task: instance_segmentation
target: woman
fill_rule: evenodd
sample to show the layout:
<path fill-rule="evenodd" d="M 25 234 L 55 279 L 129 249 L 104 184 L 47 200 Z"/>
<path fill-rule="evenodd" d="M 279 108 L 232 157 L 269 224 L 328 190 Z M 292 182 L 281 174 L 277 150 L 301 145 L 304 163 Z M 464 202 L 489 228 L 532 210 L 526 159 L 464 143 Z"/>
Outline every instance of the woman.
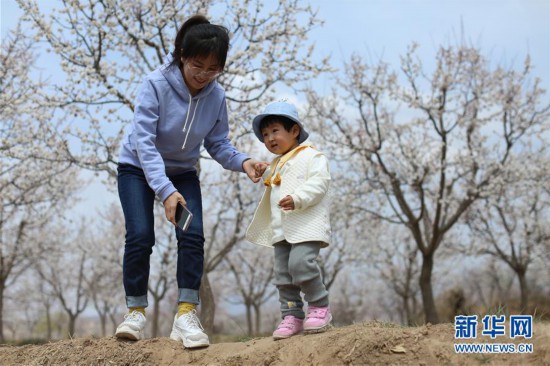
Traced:
<path fill-rule="evenodd" d="M 204 243 L 201 190 L 196 168 L 202 143 L 210 155 L 226 169 L 245 172 L 253 182 L 257 183 L 262 175 L 254 170 L 258 163 L 236 149 L 228 139 L 228 122 L 225 92 L 215 79 L 223 71 L 229 46 L 228 29 L 210 23 L 204 16 L 196 15 L 187 20 L 177 33 L 174 50 L 165 64 L 147 76 L 138 94 L 134 114 L 134 119 L 122 143 L 118 169 L 118 189 L 126 224 L 126 240 L 123 263 L 123 279 L 128 309 L 125 319 L 116 330 L 116 337 L 134 340 L 142 339 L 146 320 L 147 296 L 150 254 L 155 243 L 153 212 L 155 196 L 164 204 L 166 219 L 175 225 L 175 214 L 178 203 L 186 206 L 193 215 L 190 227 L 184 232 L 176 226 L 178 245 L 177 278 L 179 292 L 177 313 L 174 320 L 171 338 L 182 342 L 186 348 L 205 347 L 209 345 L 209 338 L 204 332 L 196 315 L 195 307 L 199 304 L 199 292 L 204 260 Z"/>

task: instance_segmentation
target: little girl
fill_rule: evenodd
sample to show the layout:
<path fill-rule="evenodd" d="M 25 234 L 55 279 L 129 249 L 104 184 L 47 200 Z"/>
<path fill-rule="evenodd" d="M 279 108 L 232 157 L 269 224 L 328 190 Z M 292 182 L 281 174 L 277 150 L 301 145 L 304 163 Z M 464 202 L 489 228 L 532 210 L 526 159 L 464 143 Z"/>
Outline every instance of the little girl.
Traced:
<path fill-rule="evenodd" d="M 290 337 L 303 331 L 310 333 L 323 332 L 329 327 L 332 317 L 329 307 L 328 293 L 322 280 L 320 270 L 316 261 L 321 248 L 329 245 L 331 235 L 328 196 L 330 181 L 329 162 L 323 154 L 311 146 L 303 143 L 309 136 L 299 119 L 295 106 L 286 102 L 275 102 L 266 106 L 264 112 L 253 119 L 253 129 L 255 134 L 271 153 L 278 155 L 263 175 L 266 188 L 246 235 L 247 240 L 255 244 L 274 247 L 275 284 L 278 289 L 282 315 L 282 320 L 272 335 L 275 340 Z M 300 292 L 304 292 L 304 300 L 308 303 L 306 315 L 303 310 L 303 303 Z"/>

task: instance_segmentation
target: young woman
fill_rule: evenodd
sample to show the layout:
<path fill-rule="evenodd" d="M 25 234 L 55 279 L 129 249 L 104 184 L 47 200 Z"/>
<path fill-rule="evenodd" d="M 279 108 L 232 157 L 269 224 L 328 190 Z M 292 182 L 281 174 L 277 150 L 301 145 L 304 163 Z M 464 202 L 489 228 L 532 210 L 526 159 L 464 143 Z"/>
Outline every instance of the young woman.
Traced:
<path fill-rule="evenodd" d="M 145 329 L 150 255 L 155 242 L 153 211 L 155 196 L 163 203 L 167 220 L 174 224 L 177 204 L 185 205 L 193 215 L 192 223 L 185 232 L 176 226 L 176 235 L 178 242 L 177 279 L 179 291 L 178 310 L 174 320 L 171 338 L 182 342 L 186 348 L 204 347 L 209 345 L 209 338 L 204 332 L 196 315 L 195 307 L 199 304 L 199 289 L 203 272 L 204 252 L 204 243 L 201 188 L 196 169 L 202 143 L 210 155 L 226 169 L 246 173 L 253 182 L 258 182 L 261 175 L 256 175 L 255 168 L 258 163 L 236 149 L 228 139 L 228 117 L 224 90 L 216 81 L 216 77 L 221 73 L 225 65 L 229 43 L 228 30 L 222 26 L 211 24 L 204 16 L 196 15 L 187 20 L 177 33 L 174 52 L 169 55 L 166 63 L 146 77 L 137 96 L 133 120 L 122 143 L 118 169 L 118 191 L 126 222 L 126 239 L 123 263 L 123 277 L 128 313 L 116 331 L 116 337 L 138 340 L 143 337 Z"/>

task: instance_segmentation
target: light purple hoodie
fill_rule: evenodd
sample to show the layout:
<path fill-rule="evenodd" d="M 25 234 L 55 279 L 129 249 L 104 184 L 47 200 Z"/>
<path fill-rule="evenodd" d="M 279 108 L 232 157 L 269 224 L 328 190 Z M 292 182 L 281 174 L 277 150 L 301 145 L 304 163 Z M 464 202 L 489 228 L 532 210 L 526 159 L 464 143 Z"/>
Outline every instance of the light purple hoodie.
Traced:
<path fill-rule="evenodd" d="M 135 104 L 134 119 L 122 141 L 119 162 L 133 165 L 143 169 L 148 183 L 162 202 L 177 190 L 167 176 L 194 170 L 200 155 L 200 148 L 202 143 L 209 154 L 226 169 L 243 172 L 242 165 L 248 156 L 236 150 L 228 138 L 229 133 L 225 91 L 215 80 L 210 83 L 196 96 L 192 97 L 177 66 L 170 66 L 172 57 L 168 54 L 166 63 L 146 77 L 139 91 Z"/>

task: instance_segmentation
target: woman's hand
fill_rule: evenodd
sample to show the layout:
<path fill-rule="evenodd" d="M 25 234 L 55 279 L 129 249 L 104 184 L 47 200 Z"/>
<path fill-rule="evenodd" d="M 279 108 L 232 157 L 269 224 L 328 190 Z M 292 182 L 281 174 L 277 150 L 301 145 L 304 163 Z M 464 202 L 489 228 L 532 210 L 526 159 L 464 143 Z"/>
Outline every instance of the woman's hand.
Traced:
<path fill-rule="evenodd" d="M 186 202 L 182 195 L 177 191 L 173 193 L 164 201 L 165 213 L 167 220 L 171 222 L 172 224 L 176 225 L 175 216 L 177 204 L 181 204 L 186 207 Z"/>
<path fill-rule="evenodd" d="M 255 183 L 259 182 L 261 177 L 265 170 L 269 165 L 267 162 L 261 162 L 253 159 L 249 159 L 243 162 L 243 169 L 250 179 Z"/>

